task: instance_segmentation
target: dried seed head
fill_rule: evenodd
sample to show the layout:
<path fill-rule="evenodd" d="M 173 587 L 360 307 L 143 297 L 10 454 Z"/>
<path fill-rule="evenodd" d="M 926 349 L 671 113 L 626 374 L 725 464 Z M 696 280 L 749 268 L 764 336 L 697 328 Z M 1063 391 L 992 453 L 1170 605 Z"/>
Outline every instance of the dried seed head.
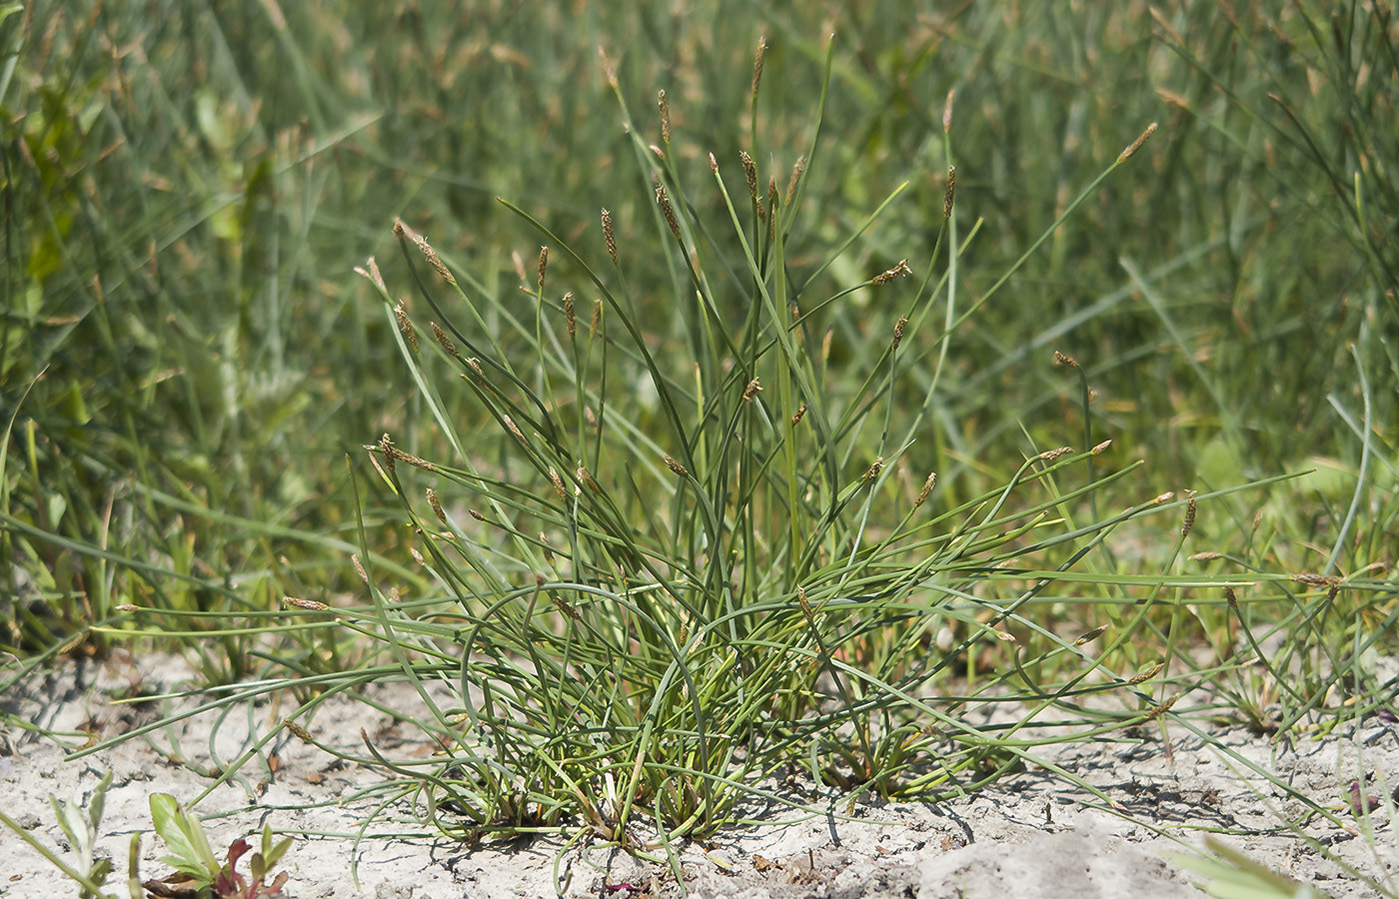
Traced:
<path fill-rule="evenodd" d="M 1065 354 L 1060 351 L 1055 350 L 1053 360 L 1055 365 L 1065 367 L 1077 367 L 1077 363 L 1074 358 Z"/>
<path fill-rule="evenodd" d="M 807 404 L 803 403 L 791 417 L 791 424 L 794 428 L 802 419 L 807 411 Z"/>
<path fill-rule="evenodd" d="M 442 506 L 435 490 L 431 488 L 427 488 L 426 493 L 430 506 L 434 514 L 443 525 L 447 525 L 447 520 Z"/>
<path fill-rule="evenodd" d="M 284 596 L 282 600 L 284 604 L 292 607 L 310 611 L 326 611 L 331 608 L 326 603 L 292 596 Z"/>
<path fill-rule="evenodd" d="M 1111 447 L 1112 439 L 1107 439 L 1096 445 L 1090 450 L 1090 454 L 1095 456 L 1101 454 Z"/>
<path fill-rule="evenodd" d="M 1086 632 L 1074 640 L 1074 646 L 1079 647 L 1092 642 L 1108 630 L 1109 626 L 1105 624 Z"/>
<path fill-rule="evenodd" d="M 546 532 L 540 532 L 539 537 L 542 547 L 542 554 L 546 563 L 552 567 L 556 562 L 556 558 L 548 541 Z M 541 575 L 536 575 L 537 582 L 541 587 L 544 580 Z"/>
<path fill-rule="evenodd" d="M 956 178 L 956 169 L 955 165 L 949 165 L 947 178 L 944 195 L 944 220 L 949 219 L 954 207 L 955 200 Z"/>
<path fill-rule="evenodd" d="M 1191 561 L 1211 561 L 1219 559 L 1223 557 L 1222 553 L 1215 551 L 1206 551 L 1193 554 L 1188 557 Z"/>
<path fill-rule="evenodd" d="M 370 256 L 366 261 L 365 266 L 361 267 L 357 266 L 352 270 L 357 274 L 372 282 L 382 294 L 387 294 L 387 289 L 374 257 Z"/>
<path fill-rule="evenodd" d="M 673 473 L 683 478 L 688 476 L 688 472 L 684 466 L 667 454 L 664 457 L 665 463 Z"/>
<path fill-rule="evenodd" d="M 590 338 L 595 336 L 602 322 L 603 308 L 603 302 L 601 298 L 595 300 L 590 320 L 589 331 Z"/>
<path fill-rule="evenodd" d="M 539 252 L 537 267 L 537 285 L 538 293 L 542 295 L 544 287 L 549 251 L 547 246 L 541 246 Z"/>
<path fill-rule="evenodd" d="M 1152 504 L 1159 505 L 1172 500 L 1175 496 L 1174 491 L 1167 491 L 1153 498 Z"/>
<path fill-rule="evenodd" d="M 142 607 L 134 604 L 119 604 L 113 608 L 117 611 L 125 613 L 134 613 L 142 611 Z"/>
<path fill-rule="evenodd" d="M 663 89 L 658 92 L 658 105 L 661 122 L 662 141 L 667 147 L 671 142 L 671 125 L 669 108 L 665 90 Z"/>
<path fill-rule="evenodd" d="M 912 273 L 911 269 L 908 264 L 907 260 L 903 259 L 894 267 L 875 276 L 872 280 L 873 284 L 882 286 L 889 283 L 899 276 Z"/>
<path fill-rule="evenodd" d="M 1330 576 L 1312 573 L 1300 573 L 1292 576 L 1291 580 L 1299 584 L 1310 587 L 1336 587 L 1344 582 L 1341 578 L 1334 576 Z"/>
<path fill-rule="evenodd" d="M 895 325 L 892 346 L 892 350 L 897 350 L 904 336 L 905 330 L 909 319 L 905 316 L 900 316 Z"/>
<path fill-rule="evenodd" d="M 797 585 L 797 592 L 799 603 L 804 614 L 807 618 L 811 618 L 812 614 L 810 603 L 805 590 L 803 586 Z"/>
<path fill-rule="evenodd" d="M 615 65 L 602 47 L 599 47 L 599 53 L 603 69 L 604 75 L 610 88 L 615 91 L 618 90 L 619 86 Z"/>
<path fill-rule="evenodd" d="M 863 481 L 868 482 L 873 480 L 881 473 L 884 463 L 884 459 L 880 455 L 872 464 L 863 476 Z"/>
<path fill-rule="evenodd" d="M 400 220 L 396 218 L 394 228 L 394 233 L 399 236 L 406 236 L 415 243 L 429 263 L 448 284 L 456 285 L 456 279 L 448 269 L 437 253 L 422 235 L 414 231 Z"/>
<path fill-rule="evenodd" d="M 799 156 L 794 165 L 783 201 L 785 206 L 790 206 L 795 198 L 797 188 L 804 173 L 808 157 L 804 154 Z"/>
<path fill-rule="evenodd" d="M 755 58 L 753 70 L 752 85 L 752 92 L 755 97 L 757 95 L 764 65 L 765 57 L 768 47 L 766 37 L 762 36 L 759 41 Z"/>
<path fill-rule="evenodd" d="M 778 196 L 778 192 L 775 177 L 770 175 L 769 179 L 767 196 L 769 208 L 770 209 L 776 205 Z"/>
<path fill-rule="evenodd" d="M 458 356 L 458 351 L 456 345 L 436 322 L 431 322 L 430 324 L 435 338 L 444 351 L 454 358 Z"/>
<path fill-rule="evenodd" d="M 1187 504 L 1183 522 L 1181 528 L 1181 535 L 1182 539 L 1188 537 L 1195 521 L 1197 509 L 1196 491 L 1192 490 L 1187 490 Z"/>
<path fill-rule="evenodd" d="M 944 110 L 942 118 L 942 125 L 945 133 L 950 133 L 952 121 L 955 92 L 955 88 L 949 90 L 946 97 Z"/>
<path fill-rule="evenodd" d="M 403 303 L 401 300 L 393 310 L 402 334 L 414 353 L 418 352 L 419 346 L 416 334 Z"/>
<path fill-rule="evenodd" d="M 740 157 L 744 170 L 748 188 L 751 197 L 756 200 L 758 195 L 757 190 L 757 173 L 755 164 L 752 158 L 748 152 L 741 150 Z"/>
<path fill-rule="evenodd" d="M 655 191 L 657 200 L 660 205 L 667 224 L 672 234 L 677 240 L 681 240 L 681 232 L 672 206 L 664 186 L 657 181 Z"/>
<path fill-rule="evenodd" d="M 426 560 L 420 551 L 415 547 L 409 547 L 410 554 L 419 565 L 423 565 L 426 564 Z"/>
<path fill-rule="evenodd" d="M 563 300 L 567 331 L 571 338 L 576 337 L 576 320 L 575 315 L 574 294 L 570 291 L 564 295 Z"/>
<path fill-rule="evenodd" d="M 484 521 L 486 520 L 483 514 L 478 511 L 474 509 L 470 509 L 469 513 L 473 518 L 479 521 Z"/>
<path fill-rule="evenodd" d="M 821 358 L 823 363 L 827 363 L 830 357 L 833 340 L 834 331 L 833 327 L 827 329 L 823 336 L 821 351 Z"/>
<path fill-rule="evenodd" d="M 550 465 L 549 472 L 549 477 L 554 488 L 561 501 L 567 501 L 567 492 L 560 475 L 554 467 Z"/>
<path fill-rule="evenodd" d="M 755 377 L 748 383 L 743 392 L 742 397 L 744 401 L 753 402 L 756 396 L 762 389 L 758 378 Z"/>
<path fill-rule="evenodd" d="M 612 216 L 609 210 L 604 207 L 601 211 L 601 220 L 607 251 L 614 264 L 618 264 L 618 257 L 613 225 Z"/>
<path fill-rule="evenodd" d="M 591 489 L 595 490 L 599 489 L 597 484 L 586 467 L 579 465 L 576 472 L 577 479 L 580 484 L 585 485 Z"/>
<path fill-rule="evenodd" d="M 1158 662 L 1154 664 L 1147 670 L 1138 674 L 1130 679 L 1128 683 L 1135 686 L 1153 678 L 1164 668 L 1163 664 Z"/>
<path fill-rule="evenodd" d="M 796 324 L 800 321 L 801 315 L 801 310 L 798 301 L 794 300 L 790 303 L 789 310 L 789 314 L 793 323 Z"/>
<path fill-rule="evenodd" d="M 1158 123 L 1153 122 L 1126 148 L 1121 152 L 1117 158 L 1117 164 L 1123 163 L 1138 151 L 1151 137 L 1155 133 L 1158 128 Z"/>
<path fill-rule="evenodd" d="M 576 621 L 580 621 L 581 617 L 571 604 L 561 597 L 551 592 L 549 597 L 558 610 L 570 618 Z"/>
<path fill-rule="evenodd" d="M 915 509 L 919 508 L 926 500 L 935 486 L 937 478 L 936 472 L 932 472 L 927 476 L 914 505 Z"/>
<path fill-rule="evenodd" d="M 711 170 L 714 174 L 718 174 L 718 165 L 717 160 L 712 152 L 708 154 L 709 161 L 711 166 Z"/>
<path fill-rule="evenodd" d="M 1046 451 L 1040 454 L 1040 459 L 1047 462 L 1053 461 L 1067 454 L 1073 452 L 1073 448 L 1068 446 L 1064 446 Z"/>
<path fill-rule="evenodd" d="M 468 357 L 465 361 L 468 366 L 473 370 L 478 377 L 484 379 L 484 371 L 477 357 Z"/>
<path fill-rule="evenodd" d="M 356 572 L 362 581 L 367 585 L 369 584 L 369 577 L 358 555 L 352 554 L 352 563 Z"/>
<path fill-rule="evenodd" d="M 519 440 L 523 443 L 527 441 L 520 429 L 509 415 L 502 415 L 502 422 L 511 433 Z"/>

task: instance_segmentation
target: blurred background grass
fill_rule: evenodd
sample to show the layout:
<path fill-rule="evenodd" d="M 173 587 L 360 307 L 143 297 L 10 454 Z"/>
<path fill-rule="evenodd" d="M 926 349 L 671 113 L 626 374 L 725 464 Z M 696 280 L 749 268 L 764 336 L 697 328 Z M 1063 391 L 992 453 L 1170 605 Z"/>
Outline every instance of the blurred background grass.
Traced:
<path fill-rule="evenodd" d="M 667 90 L 677 168 L 695 202 L 714 203 L 706 153 L 734 172 L 754 127 L 783 152 L 756 163 L 781 186 L 810 142 L 829 34 L 836 53 L 822 141 L 787 255 L 799 284 L 803 249 L 833 246 L 904 179 L 912 187 L 810 290 L 823 297 L 907 258 L 924 266 L 941 220 L 946 166 L 956 164 L 961 239 L 981 221 L 960 266 L 959 305 L 970 306 L 1149 121 L 1162 124 L 1155 139 L 955 334 L 926 437 L 904 460 L 913 472 L 937 468 L 950 503 L 974 495 L 1033 448 L 1083 443 L 1076 377 L 1051 363 L 1056 349 L 1078 360 L 1096 394 L 1091 436 L 1149 464 L 1121 484 L 1123 505 L 1166 489 L 1212 489 L 1320 464 L 1320 474 L 1268 492 L 1244 492 L 1201 518 L 1192 548 L 1233 552 L 1255 567 L 1345 575 L 1394 558 L 1399 312 L 1395 25 L 1383 4 L 1170 3 L 828 4 L 345 3 L 232 0 L 228 2 L 43 2 L 3 8 L 0 79 L 5 229 L 0 417 L 8 426 L 0 501 L 0 584 L 9 652 L 104 652 L 110 639 L 87 633 L 124 603 L 212 617 L 276 608 L 283 593 L 324 598 L 359 587 L 346 561 L 356 542 L 345 459 L 389 429 L 402 449 L 433 459 L 448 452 L 413 392 L 379 301 L 351 269 L 376 255 L 390 285 L 411 284 L 389 227 L 400 216 L 507 305 L 533 275 L 537 238 L 492 198 L 506 196 L 574 245 L 603 252 L 598 210 L 612 210 L 621 254 L 655 216 L 598 51 L 605 50 L 644 142 L 660 142 L 655 92 Z M 832 312 L 832 360 L 858 363 L 882 353 L 899 310 L 859 299 Z M 367 497 L 372 548 L 392 563 L 406 534 L 385 496 Z M 236 636 L 203 653 L 210 679 L 238 679 L 252 658 Z M 1388 568 L 1369 569 L 1371 625 L 1393 619 L 1395 586 Z M 665 261 L 630 256 L 627 271 L 634 296 L 670 279 Z M 642 324 L 662 343 L 685 339 L 669 308 L 642 308 Z M 756 125 L 748 112 L 753 54 L 760 35 L 769 43 Z M 952 159 L 943 151 L 942 111 L 953 90 Z M 452 416 L 476 416 L 465 394 L 445 397 Z M 916 363 L 930 376 L 938 354 L 930 341 Z"/>

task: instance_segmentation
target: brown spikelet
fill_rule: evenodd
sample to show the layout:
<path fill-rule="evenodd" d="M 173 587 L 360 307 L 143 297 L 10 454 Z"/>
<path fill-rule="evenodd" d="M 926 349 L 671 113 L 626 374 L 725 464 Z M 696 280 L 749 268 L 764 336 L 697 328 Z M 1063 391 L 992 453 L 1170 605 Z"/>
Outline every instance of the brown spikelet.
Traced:
<path fill-rule="evenodd" d="M 352 563 L 356 572 L 362 581 L 367 585 L 370 583 L 367 572 L 357 554 L 352 554 Z"/>
<path fill-rule="evenodd" d="M 520 429 L 509 415 L 502 415 L 502 422 L 511 433 L 519 440 L 523 443 L 526 443 L 526 438 Z"/>
<path fill-rule="evenodd" d="M 665 89 L 661 89 L 658 94 L 658 105 L 661 122 L 661 131 L 663 143 L 668 147 L 671 142 L 671 128 L 670 113 Z"/>
<path fill-rule="evenodd" d="M 665 465 L 675 474 L 683 478 L 688 477 L 688 470 L 680 463 L 667 454 L 664 457 Z"/>
<path fill-rule="evenodd" d="M 119 604 L 113 608 L 118 612 L 129 613 L 134 613 L 142 611 L 142 607 L 134 604 Z"/>
<path fill-rule="evenodd" d="M 799 156 L 794 165 L 793 170 L 789 179 L 789 183 L 783 200 L 784 206 L 790 206 L 795 197 L 797 188 L 804 173 L 808 157 L 804 154 Z"/>
<path fill-rule="evenodd" d="M 807 404 L 803 403 L 791 417 L 791 424 L 794 428 L 802 419 L 807 411 Z"/>
<path fill-rule="evenodd" d="M 742 397 L 743 401 L 751 402 L 755 400 L 756 396 L 762 389 L 759 379 L 755 377 L 747 384 L 743 392 Z"/>
<path fill-rule="evenodd" d="M 672 234 L 677 240 L 681 240 L 681 233 L 673 207 L 664 186 L 657 181 L 655 190 L 657 201 L 661 207 L 666 222 Z"/>
<path fill-rule="evenodd" d="M 914 505 L 914 509 L 921 507 L 931 493 L 936 483 L 937 477 L 936 472 L 931 472 L 925 480 Z"/>
<path fill-rule="evenodd" d="M 789 314 L 793 324 L 797 324 L 800 320 L 801 316 L 801 310 L 797 301 L 793 300 L 789 306 Z"/>
<path fill-rule="evenodd" d="M 448 336 L 442 328 L 435 322 L 430 322 L 431 329 L 436 340 L 443 349 L 447 353 L 454 358 L 458 356 L 458 350 L 455 344 Z"/>
<path fill-rule="evenodd" d="M 595 299 L 589 326 L 589 334 L 590 338 L 595 336 L 602 322 L 603 308 L 603 302 L 601 298 Z"/>
<path fill-rule="evenodd" d="M 1305 586 L 1318 588 L 1323 587 L 1337 587 L 1343 583 L 1342 578 L 1312 573 L 1300 573 L 1292 576 L 1290 580 Z"/>
<path fill-rule="evenodd" d="M 1216 551 L 1206 551 L 1193 554 L 1188 557 L 1191 561 L 1211 561 L 1223 558 L 1223 554 Z"/>
<path fill-rule="evenodd" d="M 283 597 L 282 602 L 286 605 L 296 608 L 311 611 L 326 611 L 330 609 L 330 606 L 323 602 L 296 597 L 287 595 Z"/>
<path fill-rule="evenodd" d="M 1181 528 L 1181 535 L 1182 539 L 1188 537 L 1195 521 L 1197 509 L 1196 491 L 1190 489 L 1187 493 L 1187 505 L 1186 510 Z"/>
<path fill-rule="evenodd" d="M 1053 360 L 1056 366 L 1068 367 L 1072 368 L 1077 367 L 1077 363 L 1074 358 L 1063 353 L 1055 349 Z"/>
<path fill-rule="evenodd" d="M 1120 164 L 1124 162 L 1137 152 L 1152 136 L 1158 128 L 1158 123 L 1153 122 L 1126 148 L 1121 152 L 1117 158 L 1117 163 Z"/>
<path fill-rule="evenodd" d="M 549 251 L 548 246 L 541 246 L 539 252 L 537 267 L 537 287 L 538 293 L 542 295 L 544 288 Z"/>
<path fill-rule="evenodd" d="M 574 294 L 570 291 L 564 295 L 563 300 L 567 331 L 571 338 L 576 337 L 576 323 L 574 301 Z"/>
<path fill-rule="evenodd" d="M 576 474 L 578 481 L 589 488 L 595 490 L 599 489 L 596 482 L 586 467 L 579 465 L 577 469 Z"/>
<path fill-rule="evenodd" d="M 1094 446 L 1090 451 L 1091 455 L 1095 456 L 1101 454 L 1111 447 L 1112 440 L 1108 439 Z"/>
<path fill-rule="evenodd" d="M 809 619 L 812 617 L 812 609 L 806 591 L 802 585 L 797 585 L 797 593 L 800 606 L 805 616 Z"/>
<path fill-rule="evenodd" d="M 426 561 L 421 552 L 415 547 L 410 547 L 409 549 L 411 557 L 420 565 L 425 565 Z"/>
<path fill-rule="evenodd" d="M 396 454 L 394 445 L 388 433 L 384 433 L 379 440 L 378 447 L 384 459 L 384 465 L 390 475 L 395 472 Z"/>
<path fill-rule="evenodd" d="M 875 276 L 872 280 L 873 284 L 882 286 L 889 283 L 899 276 L 913 273 L 908 264 L 907 259 L 903 259 L 894 267 Z"/>
<path fill-rule="evenodd" d="M 765 36 L 760 37 L 754 62 L 752 82 L 752 92 L 755 97 L 757 95 L 764 66 L 765 56 L 768 48 L 768 44 Z"/>
<path fill-rule="evenodd" d="M 1147 720 L 1155 720 L 1170 711 L 1180 697 L 1179 693 L 1173 695 L 1152 709 L 1146 715 Z"/>
<path fill-rule="evenodd" d="M 892 346 L 892 350 L 897 350 L 904 336 L 905 330 L 909 319 L 905 316 L 900 316 L 895 325 Z"/>
<path fill-rule="evenodd" d="M 309 744 L 314 742 L 312 736 L 305 728 L 289 719 L 285 719 L 282 723 L 285 728 L 296 737 L 303 742 Z"/>
<path fill-rule="evenodd" d="M 1105 624 L 1092 629 L 1079 636 L 1074 642 L 1074 646 L 1078 647 L 1089 644 L 1095 640 L 1108 630 L 1109 626 Z"/>
<path fill-rule="evenodd" d="M 394 228 L 394 234 L 401 236 L 406 236 L 412 240 L 429 263 L 447 283 L 454 285 L 457 283 L 455 278 L 437 253 L 423 236 L 412 229 L 400 220 L 396 218 Z"/>
<path fill-rule="evenodd" d="M 882 456 L 876 459 L 867 470 L 862 479 L 865 483 L 874 480 L 881 472 L 884 464 L 884 460 Z"/>
<path fill-rule="evenodd" d="M 437 494 L 433 488 L 427 488 L 426 493 L 429 504 L 434 514 L 442 524 L 447 525 L 447 520 L 444 511 Z"/>
<path fill-rule="evenodd" d="M 945 133 L 950 133 L 952 122 L 955 92 L 955 88 L 949 90 L 946 97 L 944 110 L 942 118 L 942 125 Z"/>
<path fill-rule="evenodd" d="M 439 470 L 434 463 L 412 454 L 406 452 L 400 449 L 394 448 L 394 454 L 397 459 L 422 470 L 435 473 Z"/>
<path fill-rule="evenodd" d="M 1159 662 L 1154 664 L 1148 669 L 1131 678 L 1128 683 L 1135 686 L 1153 678 L 1165 667 Z"/>
<path fill-rule="evenodd" d="M 477 357 L 470 357 L 465 360 L 466 364 L 470 367 L 477 376 L 484 379 L 484 371 Z"/>
<path fill-rule="evenodd" d="M 1048 462 L 1053 461 L 1067 454 L 1072 453 L 1074 448 L 1067 446 L 1057 448 L 1048 450 L 1040 454 L 1039 458 L 1044 461 Z"/>
<path fill-rule="evenodd" d="M 581 617 L 571 604 L 566 601 L 563 597 L 551 592 L 549 597 L 557 609 L 568 617 L 575 621 L 580 621 Z"/>
<path fill-rule="evenodd" d="M 834 331 L 834 327 L 829 327 L 826 331 L 823 336 L 821 351 L 821 357 L 823 364 L 829 362 L 833 341 Z"/>
<path fill-rule="evenodd" d="M 755 164 L 752 158 L 748 152 L 741 150 L 740 155 L 741 162 L 744 170 L 748 189 L 751 197 L 756 200 L 758 195 L 757 190 L 757 173 Z"/>
<path fill-rule="evenodd" d="M 486 520 L 483 514 L 478 511 L 474 509 L 470 509 L 469 513 L 473 518 L 479 521 L 484 521 Z"/>
<path fill-rule="evenodd" d="M 376 262 L 375 257 L 370 256 L 363 267 L 357 266 L 352 270 L 373 283 L 378 290 L 383 294 L 387 294 L 387 290 L 386 286 Z"/>
<path fill-rule="evenodd" d="M 567 492 L 560 475 L 554 467 L 550 465 L 549 472 L 549 476 L 556 493 L 561 501 L 567 501 Z"/>
<path fill-rule="evenodd" d="M 605 78 L 610 88 L 615 91 L 619 88 L 619 84 L 615 65 L 601 46 L 599 46 L 599 54 Z"/>
<path fill-rule="evenodd" d="M 1237 612 L 1239 609 L 1239 605 L 1234 591 L 1232 587 L 1226 585 L 1223 589 L 1227 603 L 1231 609 Z"/>
<path fill-rule="evenodd" d="M 541 544 L 542 554 L 546 563 L 552 567 L 556 565 L 556 557 L 549 543 L 546 532 L 540 532 L 539 537 Z M 542 586 L 543 580 L 542 576 L 537 575 L 537 583 Z"/>
<path fill-rule="evenodd" d="M 956 179 L 956 169 L 955 165 L 949 165 L 947 178 L 944 195 L 944 220 L 949 219 L 954 207 L 955 201 Z"/>
<path fill-rule="evenodd" d="M 601 220 L 605 242 L 608 253 L 614 264 L 618 264 L 618 258 L 617 249 L 613 227 L 612 214 L 608 209 L 604 208 L 601 211 Z"/>
<path fill-rule="evenodd" d="M 394 307 L 394 313 L 401 332 L 414 353 L 418 352 L 419 346 L 416 334 L 402 301 Z"/>
<path fill-rule="evenodd" d="M 1152 504 L 1159 505 L 1172 500 L 1175 496 L 1175 491 L 1167 491 L 1153 498 Z"/>

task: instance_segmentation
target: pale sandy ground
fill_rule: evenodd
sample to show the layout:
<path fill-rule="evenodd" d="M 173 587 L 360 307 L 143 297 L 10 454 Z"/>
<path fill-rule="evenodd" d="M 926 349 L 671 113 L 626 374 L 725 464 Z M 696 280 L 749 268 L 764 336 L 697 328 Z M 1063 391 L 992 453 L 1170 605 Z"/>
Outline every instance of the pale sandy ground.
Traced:
<path fill-rule="evenodd" d="M 1199 897 L 1195 876 L 1167 858 L 1212 829 L 1254 831 L 1226 839 L 1255 859 L 1339 899 L 1373 894 L 1291 832 L 1265 833 L 1301 807 L 1257 775 L 1240 776 L 1236 764 L 1181 727 L 1169 730 L 1173 759 L 1167 760 L 1158 729 L 1127 742 L 1070 745 L 1054 750 L 1053 761 L 1101 789 L 1119 808 L 1100 811 L 1100 799 L 1035 766 L 967 798 L 932 805 L 864 802 L 835 804 L 836 815 L 806 815 L 784 808 L 752 808 L 753 813 L 785 824 L 726 831 L 711 843 L 683 847 L 682 868 L 689 896 L 794 899 L 818 897 L 918 897 L 924 899 L 1035 897 Z M 680 895 L 671 871 L 601 847 L 559 855 L 559 843 L 541 839 L 470 849 L 447 839 L 384 836 L 423 831 L 406 801 L 378 813 L 359 844 L 347 836 L 299 836 L 285 861 L 290 896 L 437 899 L 554 896 L 556 875 L 566 876 L 564 896 L 627 899 Z M 226 715 L 197 717 L 83 760 L 65 761 L 62 747 L 12 725 L 0 729 L 0 783 L 4 810 L 48 845 L 66 849 L 48 798 L 84 798 L 109 768 L 115 772 L 99 844 L 118 864 L 113 883 L 124 883 L 129 834 L 150 829 L 148 794 L 160 791 L 189 801 L 211 781 L 196 771 L 239 756 L 250 730 L 263 734 L 289 709 L 264 702 Z M 1346 827 L 1313 818 L 1305 833 L 1366 874 L 1399 886 L 1399 853 L 1386 802 L 1372 815 L 1372 837 L 1348 810 L 1346 787 L 1361 774 L 1373 775 L 1370 793 L 1387 799 L 1399 772 L 1399 728 L 1374 719 L 1328 739 L 1278 747 L 1241 728 L 1212 730 L 1213 737 L 1342 817 Z M 277 756 L 273 772 L 265 753 L 199 805 L 217 850 L 268 822 L 277 830 L 310 834 L 355 834 L 380 801 L 354 794 L 384 780 L 382 772 L 341 764 L 284 733 L 266 747 Z M 65 671 L 27 682 L 0 699 L 4 712 L 55 730 L 74 730 L 88 720 L 106 737 L 179 705 L 137 707 L 107 705 L 105 691 L 139 678 L 148 686 L 174 687 L 182 666 L 167 658 Z M 15 836 L 0 832 L 0 897 L 76 896 L 77 888 Z M 361 730 L 388 735 L 391 722 L 379 712 L 348 702 L 321 711 L 311 726 L 318 737 L 350 748 Z M 143 878 L 165 874 L 157 839 L 144 839 Z M 836 797 L 825 787 L 792 798 L 829 809 Z"/>

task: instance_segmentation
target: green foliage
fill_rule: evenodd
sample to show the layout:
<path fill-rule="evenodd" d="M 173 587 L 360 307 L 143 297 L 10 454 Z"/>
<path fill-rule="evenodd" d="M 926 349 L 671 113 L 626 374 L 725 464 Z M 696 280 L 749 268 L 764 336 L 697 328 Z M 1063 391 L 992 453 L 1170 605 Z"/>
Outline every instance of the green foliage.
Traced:
<path fill-rule="evenodd" d="M 236 871 L 237 863 L 251 848 L 244 838 L 237 839 L 229 848 L 226 862 L 220 863 L 216 858 L 198 815 L 184 808 L 170 794 L 156 793 L 149 796 L 154 831 L 161 837 L 170 853 L 161 860 L 177 869 L 178 874 L 143 884 L 152 896 L 193 895 L 202 899 L 278 899 L 289 874 L 281 872 L 268 884 L 265 879 L 292 844 L 291 837 L 274 841 L 270 827 L 265 825 L 261 837 L 261 849 L 249 859 L 249 875 Z"/>

